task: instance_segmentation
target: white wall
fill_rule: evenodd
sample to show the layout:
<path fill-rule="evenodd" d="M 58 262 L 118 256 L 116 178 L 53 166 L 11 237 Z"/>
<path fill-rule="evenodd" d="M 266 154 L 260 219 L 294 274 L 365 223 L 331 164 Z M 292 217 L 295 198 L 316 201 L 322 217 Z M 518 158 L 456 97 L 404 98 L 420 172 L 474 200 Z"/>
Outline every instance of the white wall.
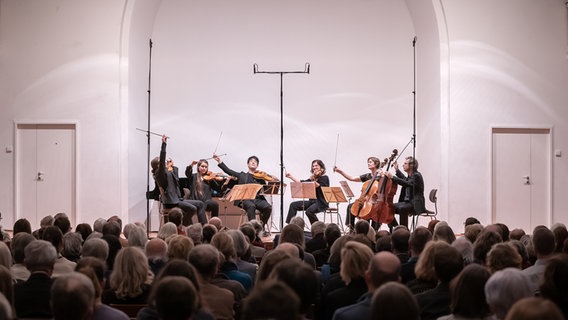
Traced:
<path fill-rule="evenodd" d="M 335 161 L 336 137 L 340 134 L 337 164 L 351 174 L 366 173 L 365 159 L 372 154 L 384 159 L 395 147 L 401 149 L 412 136 L 413 80 L 412 38 L 417 34 L 417 153 L 426 182 L 426 189 L 440 188 L 440 214 L 459 232 L 463 219 L 473 214 L 488 223 L 490 219 L 490 125 L 551 125 L 554 129 L 554 149 L 566 150 L 566 72 L 566 11 L 563 0 L 444 1 L 289 1 L 277 3 L 249 0 L 236 3 L 216 1 L 99 1 L 95 2 L 0 0 L 0 103 L 0 149 L 13 144 L 13 121 L 19 119 L 45 120 L 77 119 L 80 127 L 79 219 L 90 223 L 97 217 L 120 213 L 124 220 L 139 221 L 144 219 L 147 163 L 146 137 L 135 128 L 146 128 L 148 64 L 148 38 L 154 41 L 152 68 L 152 130 L 172 136 L 168 150 L 180 168 L 193 159 L 209 157 L 222 133 L 218 153 L 229 153 L 224 159 L 233 169 L 244 169 L 246 158 L 253 153 L 261 157 L 261 169 L 279 175 L 279 75 L 253 75 L 252 64 L 256 62 L 261 70 L 304 70 L 304 62 L 311 62 L 311 74 L 284 76 L 285 167 L 299 177 L 307 177 L 310 160 L 320 158 L 331 168 Z M 6 227 L 13 223 L 13 153 L 0 153 L 0 206 Z M 554 158 L 553 221 L 566 220 L 566 160 Z M 152 137 L 151 155 L 158 154 L 159 137 Z M 341 178 L 330 172 L 334 186 Z"/>

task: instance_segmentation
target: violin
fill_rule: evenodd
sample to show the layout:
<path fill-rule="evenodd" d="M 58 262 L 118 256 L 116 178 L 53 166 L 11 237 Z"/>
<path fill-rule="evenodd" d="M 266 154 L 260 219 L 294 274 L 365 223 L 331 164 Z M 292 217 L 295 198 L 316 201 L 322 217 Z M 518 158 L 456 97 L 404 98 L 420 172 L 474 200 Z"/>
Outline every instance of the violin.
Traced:
<path fill-rule="evenodd" d="M 321 169 L 317 170 L 312 173 L 312 177 L 314 181 L 318 180 L 319 178 L 325 174 L 325 170 Z"/>
<path fill-rule="evenodd" d="M 204 181 L 222 181 L 228 176 L 219 173 L 215 173 L 211 171 L 209 171 L 204 175 L 202 177 Z"/>
<path fill-rule="evenodd" d="M 263 171 L 257 171 L 252 174 L 255 179 L 269 181 L 277 181 L 277 179 L 273 177 L 269 174 Z"/>

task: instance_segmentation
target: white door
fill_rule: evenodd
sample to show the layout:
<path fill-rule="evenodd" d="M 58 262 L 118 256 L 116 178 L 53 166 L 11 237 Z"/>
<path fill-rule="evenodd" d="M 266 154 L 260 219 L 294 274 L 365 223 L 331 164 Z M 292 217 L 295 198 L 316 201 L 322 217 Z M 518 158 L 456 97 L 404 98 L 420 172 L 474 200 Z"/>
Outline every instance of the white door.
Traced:
<path fill-rule="evenodd" d="M 493 189 L 493 222 L 501 222 L 512 228 L 521 228 L 530 234 L 536 225 L 550 225 L 551 209 L 551 172 L 550 168 L 551 158 L 551 146 L 550 129 L 495 129 L 493 131 L 493 161 L 492 165 Z"/>
<path fill-rule="evenodd" d="M 74 124 L 16 124 L 16 135 L 16 219 L 25 218 L 29 220 L 33 229 L 38 228 L 40 220 L 47 215 L 53 215 L 59 212 L 63 212 L 67 214 L 74 226 L 76 209 L 76 182 L 75 178 L 76 158 L 76 137 Z"/>

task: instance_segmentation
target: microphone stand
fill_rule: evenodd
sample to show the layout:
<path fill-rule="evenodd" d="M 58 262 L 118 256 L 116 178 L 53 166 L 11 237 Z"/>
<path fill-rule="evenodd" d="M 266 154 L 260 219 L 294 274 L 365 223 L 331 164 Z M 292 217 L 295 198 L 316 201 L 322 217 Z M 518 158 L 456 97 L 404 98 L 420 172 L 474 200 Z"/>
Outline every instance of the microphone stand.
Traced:
<path fill-rule="evenodd" d="M 412 43 L 413 49 L 413 92 L 412 90 L 413 98 L 413 134 L 411 140 L 412 138 L 413 144 L 413 159 L 415 159 L 416 147 L 416 45 L 417 39 L 416 35 L 413 39 Z"/>
<path fill-rule="evenodd" d="M 147 99 L 148 97 L 147 106 L 147 160 L 146 164 L 147 170 L 147 186 L 146 194 L 147 196 L 150 190 L 150 166 L 149 168 L 150 160 L 150 135 L 153 134 L 150 130 L 151 118 L 151 72 L 152 50 L 153 42 L 149 38 L 149 59 L 148 80 Z M 150 219 L 151 221 L 150 212 L 150 199 L 146 196 L 146 205 L 147 209 L 146 218 L 146 228 L 147 236 L 149 239 L 150 233 Z"/>
<path fill-rule="evenodd" d="M 310 64 L 306 62 L 304 71 L 258 71 L 258 66 L 255 62 L 253 65 L 253 74 L 261 73 L 264 74 L 280 74 L 280 134 L 281 132 L 280 139 L 280 192 L 281 197 L 280 208 L 280 229 L 284 228 L 283 227 L 284 203 L 284 169 L 283 146 L 284 135 L 283 122 L 283 74 L 310 74 Z"/>

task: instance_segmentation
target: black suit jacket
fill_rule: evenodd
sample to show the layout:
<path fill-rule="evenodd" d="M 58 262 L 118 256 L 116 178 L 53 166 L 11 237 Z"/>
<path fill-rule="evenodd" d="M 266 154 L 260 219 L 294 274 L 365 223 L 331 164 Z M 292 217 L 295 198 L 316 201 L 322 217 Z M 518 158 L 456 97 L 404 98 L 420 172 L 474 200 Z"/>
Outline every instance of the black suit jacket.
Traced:
<path fill-rule="evenodd" d="M 424 181 L 422 176 L 420 172 L 416 171 L 411 176 L 405 177 L 403 173 L 398 169 L 395 176 L 393 176 L 393 182 L 397 184 L 402 186 L 401 191 L 399 198 L 399 202 L 404 202 L 405 192 L 406 194 L 406 188 L 411 188 L 411 196 L 410 203 L 412 203 L 414 210 L 414 214 L 418 214 L 426 212 L 425 204 L 424 189 Z"/>
<path fill-rule="evenodd" d="M 32 273 L 27 281 L 18 283 L 14 286 L 14 297 L 16 313 L 18 318 L 48 318 L 52 317 L 52 311 L 50 305 L 50 292 L 53 281 L 47 274 L 41 273 Z"/>

